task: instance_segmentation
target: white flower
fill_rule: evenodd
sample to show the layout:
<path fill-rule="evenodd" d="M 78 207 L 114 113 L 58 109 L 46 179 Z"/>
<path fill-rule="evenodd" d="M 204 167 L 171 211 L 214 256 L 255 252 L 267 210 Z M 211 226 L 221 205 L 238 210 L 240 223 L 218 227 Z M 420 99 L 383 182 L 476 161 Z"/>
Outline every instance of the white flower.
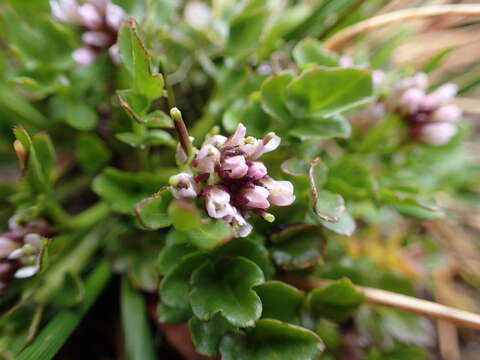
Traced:
<path fill-rule="evenodd" d="M 206 208 L 207 212 L 211 217 L 219 219 L 223 218 L 227 216 L 232 216 L 235 214 L 235 210 L 230 204 L 230 194 L 226 191 L 217 187 L 213 187 L 208 190 L 206 196 Z"/>

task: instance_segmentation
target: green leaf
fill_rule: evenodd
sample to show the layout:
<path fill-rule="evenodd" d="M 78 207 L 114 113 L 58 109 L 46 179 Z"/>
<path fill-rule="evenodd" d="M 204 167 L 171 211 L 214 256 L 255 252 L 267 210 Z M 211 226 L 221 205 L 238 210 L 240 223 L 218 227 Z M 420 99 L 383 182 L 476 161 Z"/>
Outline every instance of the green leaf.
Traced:
<path fill-rule="evenodd" d="M 233 238 L 233 233 L 231 228 L 225 221 L 219 220 L 212 220 L 206 223 L 202 223 L 200 226 L 188 231 L 188 235 L 190 240 L 193 245 L 202 250 L 211 250 L 220 246 L 224 244 Z"/>
<path fill-rule="evenodd" d="M 233 328 L 224 317 L 218 314 L 208 321 L 202 321 L 195 317 L 192 318 L 189 322 L 190 333 L 197 352 L 203 355 L 210 356 L 218 356 L 218 349 L 222 338 L 227 332 Z"/>
<path fill-rule="evenodd" d="M 198 230 L 202 224 L 201 223 L 201 216 L 199 211 L 192 202 L 184 200 L 172 200 L 168 208 L 168 214 L 171 221 L 175 229 L 181 231 Z M 197 239 L 195 240 L 201 242 L 201 239 Z"/>
<path fill-rule="evenodd" d="M 165 245 L 160 252 L 158 260 L 158 264 L 159 270 L 161 274 L 166 274 L 170 272 L 184 257 L 198 251 L 193 245 L 188 242 L 183 243 L 173 243 Z"/>
<path fill-rule="evenodd" d="M 80 304 L 84 300 L 85 294 L 85 287 L 82 281 L 78 275 L 67 272 L 62 285 L 56 292 L 52 297 L 52 303 L 56 305 L 64 307 L 73 306 Z"/>
<path fill-rule="evenodd" d="M 148 127 L 155 128 L 173 128 L 173 121 L 167 114 L 160 110 L 156 110 L 146 115 L 142 120 Z"/>
<path fill-rule="evenodd" d="M 301 327 L 283 323 L 279 321 L 270 319 L 263 319 L 256 322 L 256 326 L 248 331 L 246 335 L 236 334 L 231 334 L 224 337 L 221 343 L 220 349 L 223 360 L 273 360 L 277 359 L 288 360 L 316 360 L 323 350 L 323 344 L 316 334 L 306 329 Z"/>
<path fill-rule="evenodd" d="M 440 207 L 433 201 L 425 201 L 418 195 L 411 193 L 382 188 L 380 191 L 380 200 L 383 204 L 387 204 L 392 206 L 401 214 L 407 217 L 419 220 L 432 220 L 444 217 L 444 213 Z"/>
<path fill-rule="evenodd" d="M 168 216 L 168 207 L 172 199 L 171 194 L 167 187 L 159 191 L 152 197 L 144 199 L 135 205 L 135 213 L 140 224 L 145 228 L 149 230 L 157 230 L 171 225 L 171 222 Z"/>
<path fill-rule="evenodd" d="M 336 55 L 335 54 L 324 49 L 322 45 L 318 40 L 311 38 L 306 38 L 297 44 L 293 50 L 293 57 L 297 66 L 301 67 L 305 65 L 313 63 L 317 65 L 329 67 L 338 67 L 339 63 Z"/>
<path fill-rule="evenodd" d="M 294 79 L 294 75 L 290 72 L 286 72 L 281 74 L 270 77 L 264 81 L 261 87 L 261 95 L 262 107 L 266 113 L 286 124 L 291 124 L 293 117 L 285 104 L 286 100 L 286 89 L 289 83 Z"/>
<path fill-rule="evenodd" d="M 262 301 L 262 318 L 269 318 L 291 323 L 297 323 L 300 311 L 304 301 L 305 295 L 297 289 L 280 281 L 269 281 L 255 287 L 254 289 Z"/>
<path fill-rule="evenodd" d="M 281 166 L 282 172 L 288 175 L 298 177 L 308 177 L 309 173 L 310 165 L 310 163 L 305 160 L 300 159 L 296 158 L 291 158 L 282 163 Z"/>
<path fill-rule="evenodd" d="M 283 233 L 281 241 L 271 247 L 271 255 L 276 265 L 285 270 L 299 270 L 308 268 L 317 264 L 321 259 L 326 247 L 326 241 L 319 227 L 313 226 L 306 226 L 304 227 L 294 227 L 289 231 Z M 277 236 L 277 241 L 279 241 Z"/>
<path fill-rule="evenodd" d="M 161 74 L 152 72 L 151 56 L 145 47 L 138 32 L 136 20 L 132 19 L 128 19 L 121 28 L 119 32 L 119 40 L 118 40 L 122 61 L 133 79 L 133 90 L 146 96 L 150 101 L 163 95 L 164 80 Z"/>
<path fill-rule="evenodd" d="M 261 268 L 266 279 L 273 277 L 274 270 L 270 260 L 270 256 L 268 251 L 263 245 L 256 241 L 245 238 L 237 238 L 232 240 L 215 251 L 213 255 L 218 259 L 222 257 L 228 257 L 239 256 L 251 260 Z"/>
<path fill-rule="evenodd" d="M 161 168 L 158 173 L 136 172 L 127 172 L 112 168 L 106 168 L 103 172 L 94 179 L 92 186 L 93 191 L 111 205 L 113 210 L 125 214 L 133 214 L 135 205 L 142 200 L 150 196 L 158 190 L 162 185 L 166 185 L 170 176 L 179 170 L 175 168 Z"/>
<path fill-rule="evenodd" d="M 160 303 L 157 308 L 157 316 L 160 322 L 170 324 L 178 324 L 187 322 L 192 316 L 192 312 L 190 308 L 186 309 L 182 309 L 169 306 L 163 303 Z"/>
<path fill-rule="evenodd" d="M 244 258 L 238 257 L 232 258 L 222 258 L 214 262 L 208 262 L 196 270 L 192 275 L 192 288 L 190 294 L 190 299 L 193 312 L 199 319 L 204 320 L 211 319 L 215 314 L 220 313 L 233 325 L 241 327 L 253 326 L 255 321 L 260 317 L 262 309 L 261 301 L 258 296 L 251 288 L 263 282 L 264 278 L 261 269 L 254 263 Z"/>
<path fill-rule="evenodd" d="M 152 360 L 156 359 L 156 352 L 145 301 L 141 293 L 134 289 L 127 278 L 125 276 L 122 280 L 121 297 L 122 324 L 125 343 L 124 342 L 125 349 L 128 359 L 137 360 Z"/>
<path fill-rule="evenodd" d="M 230 120 L 234 120 L 235 126 L 239 123 L 243 123 L 249 130 L 249 132 L 252 136 L 261 137 L 268 132 L 271 126 L 271 119 L 269 115 L 263 110 L 261 102 L 261 96 L 260 92 L 254 92 L 248 97 L 248 101 L 244 104 L 243 103 L 240 112 L 235 111 L 236 116 L 232 116 Z"/>
<path fill-rule="evenodd" d="M 226 49 L 227 53 L 232 56 L 237 57 L 243 56 L 255 49 L 263 29 L 264 24 L 268 16 L 269 12 L 267 8 L 263 6 L 263 1 L 259 0 L 251 0 L 244 8 L 242 12 L 231 20 Z"/>
<path fill-rule="evenodd" d="M 55 165 L 55 151 L 50 136 L 45 132 L 40 132 L 32 137 L 32 143 L 37 155 L 43 171 L 45 178 L 50 181 L 52 177 L 52 172 Z"/>
<path fill-rule="evenodd" d="M 81 133 L 77 138 L 75 142 L 75 147 L 74 149 L 75 155 L 82 169 L 89 173 L 95 173 L 105 166 L 110 160 L 112 156 L 111 151 L 99 137 L 93 134 L 87 133 Z"/>
<path fill-rule="evenodd" d="M 176 141 L 168 132 L 161 130 L 149 130 L 142 134 L 138 134 L 129 132 L 120 133 L 116 134 L 116 138 L 121 141 L 133 147 L 137 147 L 141 149 L 145 148 L 149 146 L 155 146 L 166 145 L 172 147 L 176 146 Z"/>
<path fill-rule="evenodd" d="M 344 200 L 341 195 L 333 193 L 327 190 L 320 190 L 317 194 L 316 201 L 313 208 L 314 212 L 320 219 L 330 223 L 334 223 L 338 222 L 341 216 L 345 210 L 345 205 Z"/>
<path fill-rule="evenodd" d="M 71 126 L 76 129 L 86 131 L 94 129 L 96 126 L 98 121 L 98 117 L 97 113 L 93 108 L 82 102 L 78 101 L 73 101 L 68 103 L 66 116 L 65 121 Z"/>
<path fill-rule="evenodd" d="M 56 354 L 67 340 L 79 324 L 107 283 L 111 275 L 109 264 L 105 260 L 97 265 L 95 269 L 87 278 L 85 288 L 85 298 L 81 305 L 73 309 L 65 310 L 60 312 L 45 326 L 32 343 L 23 350 L 17 357 L 18 360 L 48 360 L 53 359 Z"/>
<path fill-rule="evenodd" d="M 206 254 L 201 252 L 196 252 L 183 257 L 170 271 L 162 280 L 160 284 L 160 295 L 164 303 L 169 306 L 180 309 L 188 309 L 190 306 L 189 299 L 191 273 L 204 264 L 208 258 Z"/>
<path fill-rule="evenodd" d="M 309 224 L 323 225 L 326 228 L 338 234 L 348 236 L 352 235 L 355 230 L 356 226 L 355 221 L 352 217 L 349 212 L 345 210 L 341 214 L 337 222 L 330 222 L 320 219 L 313 211 L 307 212 L 305 221 Z"/>
<path fill-rule="evenodd" d="M 307 117 L 322 118 L 328 117 L 362 104 L 364 104 L 371 100 L 373 90 L 370 72 L 365 70 L 355 69 L 323 68 L 319 67 L 304 72 L 290 83 L 287 89 L 286 103 L 291 112 L 297 117 L 303 118 Z"/>
<path fill-rule="evenodd" d="M 336 321 L 342 321 L 349 317 L 352 313 L 363 301 L 363 294 L 357 291 L 349 279 L 343 279 L 334 282 L 322 288 L 312 290 L 308 296 L 307 302 L 310 309 L 315 317 L 324 317 Z"/>
<path fill-rule="evenodd" d="M 131 90 L 118 90 L 117 94 L 121 107 L 125 110 L 132 120 L 142 124 L 147 122 L 145 118 L 145 114 L 148 110 L 149 106 L 149 101 L 147 97 L 141 93 Z"/>
<path fill-rule="evenodd" d="M 322 140 L 336 137 L 341 138 L 348 138 L 351 134 L 351 126 L 347 119 L 340 115 L 336 115 L 331 117 L 322 119 L 306 119 L 294 125 L 293 129 L 289 131 L 289 134 L 302 140 Z"/>

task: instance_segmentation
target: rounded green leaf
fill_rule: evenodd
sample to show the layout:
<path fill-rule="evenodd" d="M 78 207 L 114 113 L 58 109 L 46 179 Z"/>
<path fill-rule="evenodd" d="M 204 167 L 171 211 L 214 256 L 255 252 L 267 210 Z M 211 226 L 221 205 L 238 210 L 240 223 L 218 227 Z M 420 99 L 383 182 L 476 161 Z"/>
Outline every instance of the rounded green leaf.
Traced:
<path fill-rule="evenodd" d="M 291 123 L 293 116 L 285 105 L 286 97 L 286 89 L 288 84 L 294 79 L 294 74 L 287 72 L 277 75 L 275 75 L 265 80 L 261 88 L 261 94 L 262 108 L 271 116 L 287 124 Z"/>
<path fill-rule="evenodd" d="M 172 198 L 169 189 L 163 189 L 152 197 L 143 200 L 135 205 L 135 213 L 140 224 L 145 228 L 149 230 L 155 230 L 172 225 L 168 215 L 168 207 Z"/>
<path fill-rule="evenodd" d="M 202 321 L 195 317 L 192 317 L 189 322 L 190 333 L 197 352 L 203 355 L 210 356 L 218 356 L 218 349 L 223 336 L 230 330 L 233 328 L 224 317 L 218 314 L 208 321 Z"/>
<path fill-rule="evenodd" d="M 175 229 L 182 231 L 186 231 L 199 228 L 201 224 L 201 219 L 200 214 L 198 210 L 193 203 L 189 202 L 185 200 L 173 200 L 168 208 L 168 213 L 171 221 Z"/>
<path fill-rule="evenodd" d="M 365 103 L 371 100 L 373 90 L 370 72 L 358 69 L 322 68 L 317 68 L 303 72 L 300 76 L 293 80 L 287 88 L 287 106 L 293 114 L 298 117 L 314 117 L 318 118 L 327 117 Z"/>
<path fill-rule="evenodd" d="M 331 117 L 319 119 L 313 118 L 308 118 L 298 122 L 289 133 L 291 135 L 302 140 L 322 140 L 336 137 L 341 138 L 348 138 L 351 134 L 351 126 L 347 119 L 340 115 L 336 115 Z"/>
<path fill-rule="evenodd" d="M 171 307 L 182 309 L 188 309 L 190 306 L 189 302 L 190 282 L 190 278 L 193 272 L 207 261 L 208 257 L 205 253 L 200 252 L 196 252 L 182 258 L 182 260 L 175 266 L 171 270 L 162 280 L 160 283 L 160 296 L 165 304 Z"/>
<path fill-rule="evenodd" d="M 220 313 L 233 325 L 242 327 L 253 326 L 254 322 L 260 317 L 262 309 L 261 301 L 257 294 L 251 288 L 263 282 L 264 278 L 263 273 L 257 265 L 249 260 L 239 257 L 233 257 L 231 258 L 222 258 L 214 262 L 208 262 L 194 272 L 191 279 L 192 287 L 190 294 L 190 300 L 193 312 L 196 316 L 202 320 L 207 320 L 212 318 L 216 313 Z"/>
<path fill-rule="evenodd" d="M 211 250 L 220 246 L 228 241 L 233 238 L 233 233 L 231 228 L 225 221 L 219 220 L 213 220 L 206 223 L 203 223 L 198 227 L 188 231 L 188 235 L 189 239 L 193 245 L 200 249 L 205 250 Z"/>
<path fill-rule="evenodd" d="M 291 286 L 280 281 L 269 281 L 255 287 L 254 289 L 262 301 L 262 318 L 269 318 L 291 323 L 297 323 L 300 310 L 303 304 L 305 297 L 304 293 L 294 287 Z"/>
<path fill-rule="evenodd" d="M 317 359 L 323 350 L 324 346 L 319 337 L 314 333 L 304 328 L 280 322 L 280 321 L 269 319 L 262 319 L 257 322 L 255 327 L 248 331 L 246 335 L 236 334 L 230 334 L 225 336 L 221 343 L 220 349 L 223 360 L 312 360 Z"/>
<path fill-rule="evenodd" d="M 323 48 L 321 43 L 317 40 L 312 38 L 306 38 L 297 44 L 293 50 L 293 57 L 296 64 L 300 67 L 312 63 L 322 66 L 335 67 L 339 66 L 338 60 L 335 54 L 328 51 Z"/>
<path fill-rule="evenodd" d="M 309 294 L 307 302 L 310 309 L 315 317 L 325 317 L 336 321 L 340 321 L 348 318 L 351 314 L 363 301 L 363 294 L 354 287 L 350 280 L 346 279 L 341 279 L 330 284 L 322 288 L 313 290 Z"/>

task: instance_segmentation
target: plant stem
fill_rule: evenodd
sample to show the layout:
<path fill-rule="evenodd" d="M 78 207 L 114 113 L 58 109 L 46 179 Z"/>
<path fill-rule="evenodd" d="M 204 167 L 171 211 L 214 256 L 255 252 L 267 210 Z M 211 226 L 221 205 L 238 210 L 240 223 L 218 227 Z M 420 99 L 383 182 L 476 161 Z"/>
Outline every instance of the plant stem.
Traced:
<path fill-rule="evenodd" d="M 355 286 L 355 288 L 363 294 L 365 302 L 372 305 L 383 306 L 397 310 L 403 311 L 422 316 L 437 320 L 441 320 L 463 327 L 478 330 L 480 330 L 480 315 L 450 307 L 433 302 L 384 290 L 367 287 Z M 322 279 L 291 277 L 287 277 L 285 281 L 305 290 L 310 290 L 328 285 L 331 281 Z"/>
<path fill-rule="evenodd" d="M 443 15 L 457 15 L 476 16 L 480 15 L 480 5 L 476 4 L 458 4 L 454 5 L 436 5 L 417 8 L 404 9 L 376 16 L 360 22 L 345 29 L 339 32 L 325 42 L 324 46 L 328 50 L 335 51 L 339 51 L 352 39 L 358 36 L 384 26 L 393 24 L 402 23 L 406 21 L 414 20 Z"/>

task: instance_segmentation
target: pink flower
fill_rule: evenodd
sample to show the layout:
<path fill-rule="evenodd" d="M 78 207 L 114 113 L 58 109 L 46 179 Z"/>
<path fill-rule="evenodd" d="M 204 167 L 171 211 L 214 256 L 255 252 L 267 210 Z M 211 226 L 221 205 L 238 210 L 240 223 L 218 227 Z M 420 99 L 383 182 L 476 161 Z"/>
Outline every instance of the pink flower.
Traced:
<path fill-rule="evenodd" d="M 220 152 L 215 146 L 208 144 L 204 144 L 197 155 L 195 162 L 193 164 L 194 168 L 201 173 L 209 173 L 209 174 L 213 173 L 215 169 L 215 165 L 219 162 L 220 158 Z"/>
<path fill-rule="evenodd" d="M 253 180 L 257 180 L 261 179 L 266 176 L 267 172 L 267 168 L 266 167 L 263 163 L 258 161 L 253 161 L 255 162 L 251 162 L 248 164 L 249 168 L 248 169 L 247 176 Z"/>
<path fill-rule="evenodd" d="M 252 185 L 254 186 L 248 186 L 240 191 L 238 195 L 238 201 L 246 207 L 254 209 L 267 209 L 270 205 L 268 198 L 270 194 L 266 188 L 262 186 Z"/>
<path fill-rule="evenodd" d="M 238 179 L 243 177 L 247 174 L 248 170 L 248 166 L 246 163 L 244 156 L 240 155 L 236 155 L 238 156 L 233 156 L 225 158 L 222 162 L 221 166 L 222 172 L 229 178 L 234 179 Z"/>
<path fill-rule="evenodd" d="M 211 217 L 219 219 L 229 216 L 235 215 L 235 210 L 230 204 L 230 194 L 226 191 L 218 187 L 213 187 L 206 190 L 206 208 L 207 212 Z"/>
<path fill-rule="evenodd" d="M 461 109 L 454 105 L 445 105 L 440 107 L 436 110 L 434 112 L 432 115 L 432 121 L 439 122 L 448 122 L 453 123 L 457 121 L 461 118 L 462 114 L 462 113 Z"/>
<path fill-rule="evenodd" d="M 244 237 L 248 236 L 251 232 L 253 228 L 251 224 L 247 222 L 245 218 L 235 209 L 235 213 L 230 220 L 230 225 L 232 226 L 232 230 L 233 230 L 236 237 Z"/>
<path fill-rule="evenodd" d="M 103 24 L 103 19 L 100 13 L 98 8 L 93 5 L 89 3 L 87 3 L 79 7 L 78 12 L 83 25 L 87 28 L 91 30 L 95 30 L 100 28 Z"/>
<path fill-rule="evenodd" d="M 76 0 L 50 0 L 50 5 L 52 12 L 53 17 L 60 21 L 61 21 L 77 25 L 81 25 L 81 19 L 78 13 L 79 5 Z"/>
<path fill-rule="evenodd" d="M 228 138 L 222 135 L 214 135 L 205 141 L 205 144 L 209 144 L 219 148 L 223 145 L 224 145 Z"/>
<path fill-rule="evenodd" d="M 425 125 L 421 127 L 419 136 L 420 140 L 427 144 L 432 145 L 442 145 L 448 143 L 451 139 L 457 132 L 457 128 L 454 124 L 446 122 L 433 122 Z"/>
<path fill-rule="evenodd" d="M 172 176 L 169 181 L 171 186 L 170 189 L 173 196 L 178 199 L 187 198 L 195 198 L 197 195 L 197 186 L 194 180 L 193 176 L 187 173 L 179 173 L 179 174 Z"/>
<path fill-rule="evenodd" d="M 237 128 L 234 134 L 230 137 L 227 140 L 224 144 L 225 147 L 230 146 L 238 146 L 243 145 L 246 132 L 246 127 L 241 123 L 239 124 L 238 124 Z"/>
<path fill-rule="evenodd" d="M 112 29 L 117 30 L 118 30 L 125 19 L 126 15 L 123 9 L 117 5 L 110 3 L 109 2 L 106 6 L 105 15 L 106 22 Z"/>
<path fill-rule="evenodd" d="M 421 104 L 425 97 L 425 93 L 421 89 L 417 88 L 412 88 L 405 91 L 401 96 L 399 102 L 399 106 L 403 112 L 412 113 L 417 112 Z"/>
<path fill-rule="evenodd" d="M 120 56 L 118 44 L 113 44 L 108 50 L 108 52 L 112 60 L 115 64 L 121 64 L 121 58 Z"/>
<path fill-rule="evenodd" d="M 288 181 L 276 181 L 270 178 L 266 178 L 261 180 L 262 184 L 269 190 L 269 194 L 268 199 L 273 205 L 280 206 L 287 206 L 293 203 L 295 199 L 294 190 L 293 184 Z"/>
<path fill-rule="evenodd" d="M 73 51 L 72 56 L 76 63 L 80 66 L 88 66 L 92 64 L 97 60 L 98 56 L 97 52 L 95 50 L 88 46 L 83 46 Z"/>
<path fill-rule="evenodd" d="M 82 38 L 83 42 L 88 45 L 100 47 L 104 47 L 110 44 L 112 41 L 110 34 L 106 33 L 107 32 L 95 31 L 88 31 L 84 33 L 83 32 Z"/>
<path fill-rule="evenodd" d="M 19 247 L 18 243 L 6 237 L 0 236 L 0 259 L 8 257 L 12 251 Z"/>

